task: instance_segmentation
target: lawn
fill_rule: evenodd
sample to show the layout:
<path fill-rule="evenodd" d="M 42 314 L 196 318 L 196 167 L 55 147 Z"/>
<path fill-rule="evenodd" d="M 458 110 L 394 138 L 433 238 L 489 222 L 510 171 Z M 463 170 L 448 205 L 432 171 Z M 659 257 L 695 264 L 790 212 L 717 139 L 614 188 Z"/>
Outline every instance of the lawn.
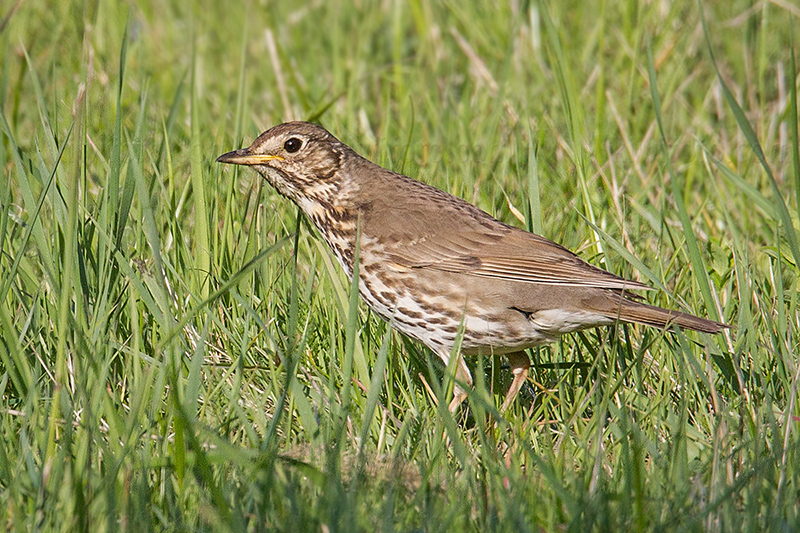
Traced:
<path fill-rule="evenodd" d="M 0 522 L 9 531 L 271 530 L 294 531 L 708 531 L 797 530 L 800 526 L 800 308 L 800 159 L 798 155 L 797 66 L 800 9 L 790 1 L 509 2 L 436 2 L 432 0 L 161 2 L 10 0 L 0 7 Z M 509 411 L 498 411 L 511 376 L 502 356 L 469 359 L 477 383 L 461 411 L 452 416 L 446 408 L 453 386 L 447 370 L 427 348 L 394 332 L 365 306 L 310 222 L 250 169 L 214 163 L 219 154 L 248 145 L 264 129 L 290 119 L 316 120 L 367 158 L 466 199 L 497 218 L 553 239 L 599 267 L 652 286 L 648 302 L 727 322 L 733 327 L 719 336 L 625 325 L 587 330 L 531 352 L 532 376 Z"/>

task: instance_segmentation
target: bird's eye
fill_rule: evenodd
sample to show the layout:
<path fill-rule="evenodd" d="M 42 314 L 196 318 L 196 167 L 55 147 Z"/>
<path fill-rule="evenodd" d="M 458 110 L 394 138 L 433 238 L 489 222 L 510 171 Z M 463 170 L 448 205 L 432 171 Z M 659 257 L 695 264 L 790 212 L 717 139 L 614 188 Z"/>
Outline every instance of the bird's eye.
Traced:
<path fill-rule="evenodd" d="M 292 153 L 296 152 L 301 148 L 302 144 L 301 140 L 293 137 L 287 140 L 284 144 L 284 148 L 286 152 Z"/>

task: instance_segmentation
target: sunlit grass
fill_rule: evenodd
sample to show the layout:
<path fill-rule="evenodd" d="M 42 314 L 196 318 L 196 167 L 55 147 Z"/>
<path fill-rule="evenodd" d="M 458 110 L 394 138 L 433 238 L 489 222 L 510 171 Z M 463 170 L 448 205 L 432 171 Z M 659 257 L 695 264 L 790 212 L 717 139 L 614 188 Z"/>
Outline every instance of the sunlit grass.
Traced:
<path fill-rule="evenodd" d="M 0 30 L 0 397 L 0 516 L 7 529 L 344 530 L 760 530 L 797 528 L 800 487 L 798 444 L 798 244 L 800 169 L 797 142 L 795 11 L 784 3 L 702 5 L 688 3 L 509 4 L 415 2 L 206 5 L 202 3 L 19 3 Z M 369 313 L 315 232 L 292 205 L 250 171 L 214 164 L 219 154 L 246 145 L 265 128 L 287 119 L 315 119 L 368 158 L 460 196 L 507 222 L 543 233 L 599 266 L 657 287 L 647 301 L 729 322 L 734 329 L 716 337 L 627 326 L 582 332 L 531 352 L 535 370 L 516 404 L 505 414 L 497 411 L 510 378 L 502 357 L 470 360 L 477 383 L 462 414 L 447 413 L 449 379 L 437 358 Z"/>

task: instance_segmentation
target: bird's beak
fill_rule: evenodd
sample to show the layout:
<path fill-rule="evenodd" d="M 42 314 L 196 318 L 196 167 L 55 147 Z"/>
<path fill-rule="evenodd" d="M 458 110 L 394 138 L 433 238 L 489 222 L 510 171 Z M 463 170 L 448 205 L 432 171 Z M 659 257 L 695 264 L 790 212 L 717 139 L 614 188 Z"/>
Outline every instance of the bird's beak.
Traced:
<path fill-rule="evenodd" d="M 245 148 L 226 153 L 220 156 L 216 160 L 217 162 L 240 165 L 261 165 L 273 160 L 283 160 L 283 157 L 275 155 L 255 154 L 251 152 L 249 148 Z"/>

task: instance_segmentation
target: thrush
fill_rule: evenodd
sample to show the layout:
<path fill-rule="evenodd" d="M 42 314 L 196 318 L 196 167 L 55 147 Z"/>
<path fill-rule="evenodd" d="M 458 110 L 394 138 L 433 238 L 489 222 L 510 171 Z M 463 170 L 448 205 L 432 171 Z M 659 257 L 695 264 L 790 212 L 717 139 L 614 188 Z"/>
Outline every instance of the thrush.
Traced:
<path fill-rule="evenodd" d="M 306 122 L 286 122 L 263 132 L 249 147 L 220 155 L 218 162 L 251 166 L 281 194 L 295 203 L 316 227 L 351 281 L 358 257 L 358 290 L 369 307 L 396 329 L 428 346 L 447 364 L 459 338 L 462 346 L 456 364 L 456 384 L 451 411 L 462 402 L 473 379 L 461 355 L 506 354 L 514 377 L 501 408 L 507 408 L 526 380 L 530 364 L 526 349 L 552 342 L 562 335 L 582 329 L 625 322 L 665 328 L 671 325 L 707 333 L 718 333 L 729 325 L 688 314 L 645 304 L 630 291 L 649 290 L 647 285 L 623 278 L 589 264 L 565 248 L 545 238 L 502 222 L 466 201 L 407 176 L 395 173 L 365 159 L 322 127 Z"/>

